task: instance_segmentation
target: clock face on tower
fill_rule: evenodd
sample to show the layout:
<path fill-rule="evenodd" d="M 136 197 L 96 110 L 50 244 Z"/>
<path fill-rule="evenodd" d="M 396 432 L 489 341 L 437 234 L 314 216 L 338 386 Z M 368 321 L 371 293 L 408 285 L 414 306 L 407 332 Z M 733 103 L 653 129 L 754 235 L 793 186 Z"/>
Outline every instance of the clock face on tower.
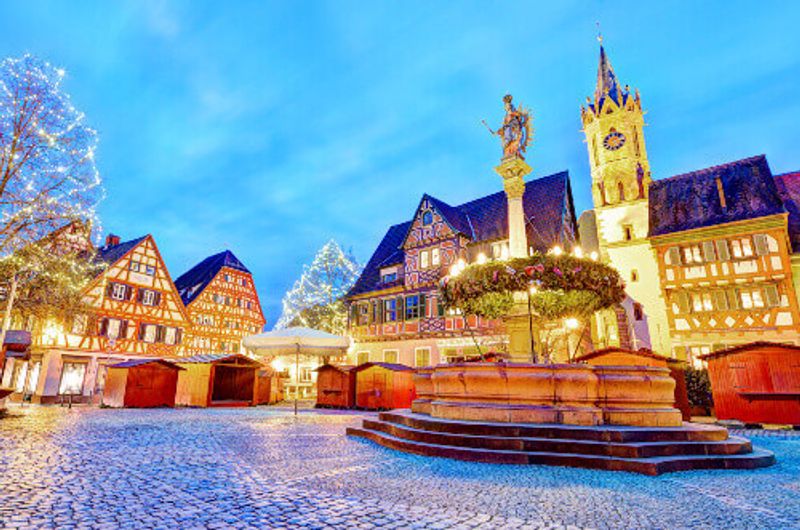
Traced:
<path fill-rule="evenodd" d="M 624 145 L 626 138 L 622 133 L 614 131 L 610 133 L 604 138 L 603 143 L 604 147 L 608 150 L 616 150 L 620 148 Z"/>

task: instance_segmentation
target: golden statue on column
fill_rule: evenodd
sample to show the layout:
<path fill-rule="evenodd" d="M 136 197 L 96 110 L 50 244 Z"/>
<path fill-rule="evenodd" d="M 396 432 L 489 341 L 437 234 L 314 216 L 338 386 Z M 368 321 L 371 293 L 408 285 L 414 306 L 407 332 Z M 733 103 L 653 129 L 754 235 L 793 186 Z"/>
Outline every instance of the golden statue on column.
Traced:
<path fill-rule="evenodd" d="M 483 122 L 492 134 L 500 137 L 502 142 L 503 154 L 503 161 L 514 158 L 525 159 L 524 155 L 531 138 L 531 120 L 530 111 L 521 107 L 517 109 L 513 103 L 513 99 L 512 95 L 506 94 L 503 99 L 506 113 L 503 120 L 503 124 L 496 131 L 492 129 L 486 124 L 485 119 Z"/>

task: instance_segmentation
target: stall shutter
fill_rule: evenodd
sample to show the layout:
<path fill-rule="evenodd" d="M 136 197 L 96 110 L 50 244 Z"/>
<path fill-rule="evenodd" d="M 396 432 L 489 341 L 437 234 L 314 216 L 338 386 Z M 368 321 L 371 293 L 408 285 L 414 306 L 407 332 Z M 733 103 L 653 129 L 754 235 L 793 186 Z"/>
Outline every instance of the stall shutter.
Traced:
<path fill-rule="evenodd" d="M 715 261 L 716 259 L 715 246 L 713 241 L 706 241 L 703 243 L 704 257 L 705 261 L 708 262 Z"/>
<path fill-rule="evenodd" d="M 755 234 L 754 239 L 756 254 L 760 256 L 765 255 L 769 253 L 769 248 L 766 235 L 764 234 Z"/>
<path fill-rule="evenodd" d="M 770 307 L 777 307 L 780 303 L 780 299 L 777 287 L 777 285 L 773 284 L 769 284 L 765 286 L 765 294 L 767 305 Z"/>
<path fill-rule="evenodd" d="M 730 260 L 730 254 L 727 240 L 717 240 L 716 242 L 717 252 L 718 258 L 723 261 L 727 261 Z"/>

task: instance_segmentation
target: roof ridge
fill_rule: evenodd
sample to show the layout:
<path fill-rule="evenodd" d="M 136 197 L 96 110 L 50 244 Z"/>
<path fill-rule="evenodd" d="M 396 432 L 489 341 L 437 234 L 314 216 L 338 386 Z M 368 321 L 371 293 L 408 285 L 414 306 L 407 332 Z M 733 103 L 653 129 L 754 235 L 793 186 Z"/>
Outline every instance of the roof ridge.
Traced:
<path fill-rule="evenodd" d="M 664 182 L 679 180 L 689 177 L 701 176 L 706 173 L 711 173 L 719 170 L 737 165 L 741 165 L 745 163 L 752 162 L 761 159 L 766 160 L 766 155 L 760 154 L 729 162 L 716 165 L 663 178 L 653 181 L 653 184 Z"/>

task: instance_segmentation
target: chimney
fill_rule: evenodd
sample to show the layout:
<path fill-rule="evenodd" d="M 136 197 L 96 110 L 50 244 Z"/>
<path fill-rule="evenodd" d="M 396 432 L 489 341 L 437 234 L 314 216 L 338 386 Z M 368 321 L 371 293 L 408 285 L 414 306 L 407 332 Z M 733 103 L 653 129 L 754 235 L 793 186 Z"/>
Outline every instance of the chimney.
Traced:
<path fill-rule="evenodd" d="M 107 247 L 115 246 L 120 244 L 120 237 L 117 235 L 110 233 L 106 236 L 105 245 Z"/>

